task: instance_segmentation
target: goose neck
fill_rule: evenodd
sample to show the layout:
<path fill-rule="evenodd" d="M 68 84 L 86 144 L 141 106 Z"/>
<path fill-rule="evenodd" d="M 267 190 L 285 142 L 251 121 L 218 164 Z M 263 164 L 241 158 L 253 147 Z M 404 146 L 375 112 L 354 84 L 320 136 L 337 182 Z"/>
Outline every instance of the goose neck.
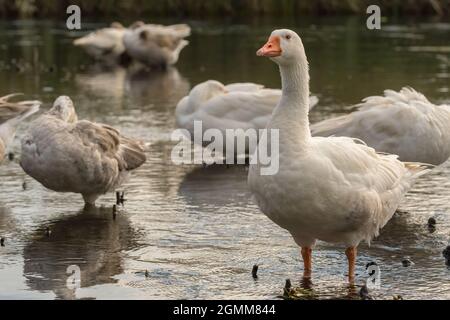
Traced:
<path fill-rule="evenodd" d="M 291 140 L 294 136 L 306 143 L 311 136 L 310 132 L 308 115 L 309 111 L 309 75 L 307 62 L 304 63 L 299 63 L 291 65 L 281 65 L 280 70 L 282 82 L 282 96 L 273 118 L 272 124 L 280 129 L 280 138 L 284 140 L 283 136 Z"/>

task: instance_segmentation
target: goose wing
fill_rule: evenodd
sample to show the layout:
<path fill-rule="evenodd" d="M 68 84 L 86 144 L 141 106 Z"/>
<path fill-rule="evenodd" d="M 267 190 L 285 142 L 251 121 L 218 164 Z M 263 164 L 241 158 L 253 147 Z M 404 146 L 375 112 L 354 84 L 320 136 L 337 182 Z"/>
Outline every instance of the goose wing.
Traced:
<path fill-rule="evenodd" d="M 72 132 L 76 136 L 78 136 L 82 144 L 86 146 L 90 146 L 93 151 L 97 152 L 105 157 L 116 159 L 120 170 L 132 170 L 137 168 L 145 162 L 146 158 L 143 146 L 140 142 L 123 136 L 115 129 L 107 125 L 94 123 L 84 120 L 76 123 Z"/>
<path fill-rule="evenodd" d="M 126 29 L 110 28 L 104 28 L 95 31 L 85 36 L 75 40 L 73 42 L 75 46 L 80 46 L 84 48 L 93 54 L 98 55 L 106 55 L 113 52 L 114 50 L 118 50 L 123 51 L 123 45 L 122 40 Z"/>
<path fill-rule="evenodd" d="M 398 154 L 402 160 L 425 162 L 438 164 L 446 160 L 450 153 L 450 136 L 448 124 L 450 120 L 450 110 L 442 106 L 437 106 L 431 103 L 421 94 L 410 88 L 404 88 L 400 91 L 385 90 L 384 96 L 374 96 L 365 98 L 361 104 L 357 105 L 359 109 L 353 113 L 322 121 L 311 126 L 311 133 L 315 136 L 346 136 L 359 138 L 378 151 Z"/>
<path fill-rule="evenodd" d="M 360 220 L 373 225 L 369 230 L 375 230 L 376 234 L 367 234 L 365 238 L 369 241 L 372 237 L 377 235 L 379 229 L 383 227 L 393 215 L 404 195 L 411 187 L 415 179 L 429 171 L 434 166 L 420 163 L 403 163 L 398 160 L 396 155 L 380 154 L 359 140 L 345 137 L 333 137 L 327 138 L 313 137 L 314 158 L 312 162 L 317 163 L 312 167 L 319 168 L 322 173 L 317 172 L 316 178 L 323 181 L 322 187 L 327 188 L 328 194 L 338 197 L 339 201 L 335 200 L 336 204 L 343 205 L 340 211 L 336 205 L 336 212 L 353 212 L 349 219 L 354 219 L 355 226 Z M 344 223 L 348 225 L 353 224 L 343 219 Z"/>

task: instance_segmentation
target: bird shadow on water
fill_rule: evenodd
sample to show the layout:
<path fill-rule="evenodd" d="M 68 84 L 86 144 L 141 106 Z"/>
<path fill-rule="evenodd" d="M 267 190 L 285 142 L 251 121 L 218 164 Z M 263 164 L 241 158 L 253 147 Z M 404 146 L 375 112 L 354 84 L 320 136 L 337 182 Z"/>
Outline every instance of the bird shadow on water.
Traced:
<path fill-rule="evenodd" d="M 84 207 L 76 214 L 39 226 L 32 235 L 29 242 L 25 245 L 23 253 L 24 261 L 23 273 L 30 291 L 53 291 L 58 299 L 76 299 L 76 290 L 67 286 L 67 281 L 72 272 L 68 272 L 69 266 L 77 266 L 80 270 L 80 288 L 87 287 L 99 284 L 113 283 L 118 282 L 113 277 L 124 272 L 122 264 L 123 256 L 123 251 L 138 247 L 137 241 L 138 233 L 131 226 L 125 213 L 120 213 L 113 217 L 111 208 Z"/>

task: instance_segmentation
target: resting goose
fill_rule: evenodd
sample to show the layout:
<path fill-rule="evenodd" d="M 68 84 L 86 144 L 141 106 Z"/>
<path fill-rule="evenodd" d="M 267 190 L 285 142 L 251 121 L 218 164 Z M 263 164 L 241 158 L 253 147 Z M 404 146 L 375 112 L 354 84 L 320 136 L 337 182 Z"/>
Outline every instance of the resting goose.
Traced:
<path fill-rule="evenodd" d="M 97 60 L 109 62 L 124 62 L 127 58 L 125 52 L 125 47 L 123 43 L 123 38 L 127 29 L 118 22 L 113 22 L 110 27 L 97 30 L 81 38 L 74 40 L 73 45 L 82 47 L 86 52 L 88 54 Z"/>
<path fill-rule="evenodd" d="M 346 252 L 349 263 L 349 281 L 353 283 L 357 245 L 363 240 L 369 242 L 392 217 L 404 195 L 411 187 L 415 179 L 427 172 L 431 166 L 418 163 L 402 163 L 393 155 L 379 154 L 373 149 L 352 138 L 344 137 L 311 137 L 308 115 L 309 105 L 309 74 L 307 57 L 300 37 L 293 30 L 274 30 L 267 43 L 258 51 L 257 55 L 271 58 L 279 66 L 282 80 L 282 96 L 267 126 L 268 130 L 279 130 L 279 141 L 267 141 L 270 150 L 277 142 L 279 146 L 279 167 L 277 173 L 270 175 L 261 175 L 263 165 L 257 161 L 250 165 L 248 179 L 249 186 L 261 210 L 274 222 L 291 233 L 296 243 L 300 246 L 304 264 L 304 277 L 310 277 L 312 268 L 311 255 L 316 240 L 342 244 L 347 247 Z M 263 147 L 260 142 L 258 149 Z"/>
<path fill-rule="evenodd" d="M 398 155 L 400 160 L 422 162 L 438 165 L 446 161 L 450 156 L 450 105 L 435 105 L 429 102 L 425 96 L 411 88 L 404 87 L 398 92 L 391 90 L 385 90 L 384 96 L 374 96 L 366 98 L 358 105 L 359 109 L 347 115 L 322 121 L 311 126 L 311 131 L 314 136 L 347 136 L 361 139 L 368 145 L 379 151 Z"/>
<path fill-rule="evenodd" d="M 177 127 L 189 130 L 192 140 L 194 136 L 194 121 L 202 121 L 202 130 L 213 129 L 219 129 L 225 137 L 225 129 L 255 129 L 257 130 L 265 128 L 274 108 L 278 102 L 281 96 L 281 90 L 277 89 L 266 89 L 263 85 L 252 83 L 235 83 L 226 85 L 214 80 L 209 80 L 195 86 L 188 95 L 179 101 L 175 112 Z M 314 107 L 318 102 L 318 98 L 313 95 L 310 99 L 310 108 Z M 247 152 L 251 153 L 255 150 L 246 150 Z"/>
<path fill-rule="evenodd" d="M 182 24 L 167 26 L 152 24 L 144 24 L 141 22 L 137 22 L 125 32 L 123 40 L 124 45 L 129 56 L 147 66 L 152 67 L 160 67 L 164 68 L 177 62 L 182 49 L 190 43 L 183 39 L 189 36 L 191 30 L 188 25 Z"/>
<path fill-rule="evenodd" d="M 6 150 L 12 141 L 15 135 L 16 130 L 19 123 L 31 115 L 38 111 L 40 106 L 41 102 L 37 101 L 31 101 L 11 102 L 9 99 L 20 94 L 11 94 L 6 96 L 0 97 L 0 163 L 4 158 Z"/>
<path fill-rule="evenodd" d="M 58 97 L 50 110 L 32 122 L 27 133 L 22 140 L 22 148 L 21 165 L 25 172 L 49 189 L 59 192 L 72 192 L 82 194 L 85 203 L 93 205 L 99 196 L 120 186 L 130 172 L 143 164 L 146 159 L 142 144 L 138 141 L 123 136 L 115 129 L 107 125 L 95 123 L 85 120 L 78 120 L 72 100 L 66 96 Z"/>

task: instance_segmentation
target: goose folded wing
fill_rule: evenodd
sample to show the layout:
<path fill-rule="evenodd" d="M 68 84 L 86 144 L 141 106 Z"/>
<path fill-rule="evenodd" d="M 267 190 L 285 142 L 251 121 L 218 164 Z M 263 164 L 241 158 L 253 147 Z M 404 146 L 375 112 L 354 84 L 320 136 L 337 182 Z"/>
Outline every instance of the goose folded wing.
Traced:
<path fill-rule="evenodd" d="M 110 28 L 98 30 L 81 38 L 74 41 L 74 45 L 87 46 L 92 46 L 105 53 L 112 51 L 120 40 L 119 34 L 117 30 Z"/>
<path fill-rule="evenodd" d="M 327 159 L 337 171 L 342 173 L 342 177 L 352 185 L 382 193 L 398 187 L 399 182 L 406 178 L 406 169 L 404 164 L 397 160 L 397 156 L 393 155 L 378 153 L 372 148 L 365 145 L 363 141 L 356 139 L 344 137 L 320 138 L 318 137 L 314 139 L 316 149 L 323 159 Z"/>
<path fill-rule="evenodd" d="M 116 159 L 120 170 L 132 170 L 137 168 L 145 162 L 146 158 L 143 146 L 140 142 L 123 136 L 115 129 L 107 125 L 94 123 L 87 121 L 79 121 L 75 126 L 74 133 L 78 135 L 84 145 L 88 145 L 102 154 L 102 156 Z"/>

